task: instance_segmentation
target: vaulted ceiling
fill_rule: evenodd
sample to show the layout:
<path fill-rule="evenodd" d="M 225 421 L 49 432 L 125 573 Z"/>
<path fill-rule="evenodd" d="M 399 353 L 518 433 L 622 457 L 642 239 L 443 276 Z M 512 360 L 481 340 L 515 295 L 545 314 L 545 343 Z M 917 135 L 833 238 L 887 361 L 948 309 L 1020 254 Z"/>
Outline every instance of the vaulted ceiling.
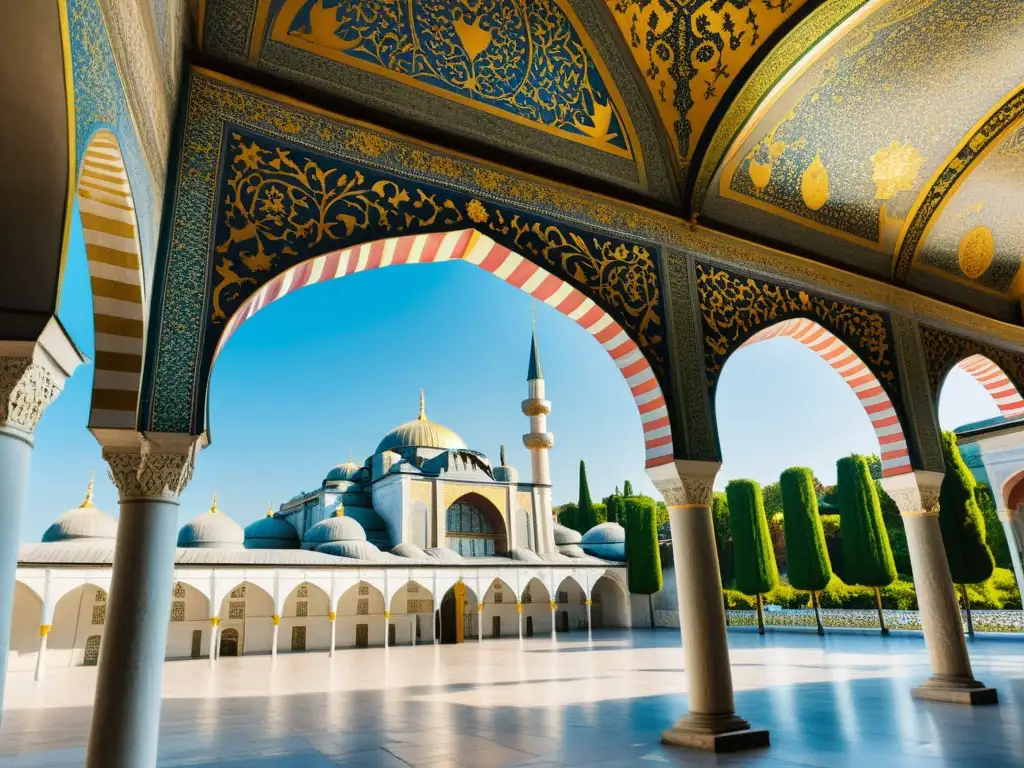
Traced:
<path fill-rule="evenodd" d="M 1024 285 L 1024 87 L 1024 3 L 1015 0 L 478 0 L 205 0 L 200 9 L 200 47 L 205 55 L 272 90 L 366 119 L 449 148 L 667 211 L 750 239 L 920 290 L 1003 319 L 1019 321 Z"/>

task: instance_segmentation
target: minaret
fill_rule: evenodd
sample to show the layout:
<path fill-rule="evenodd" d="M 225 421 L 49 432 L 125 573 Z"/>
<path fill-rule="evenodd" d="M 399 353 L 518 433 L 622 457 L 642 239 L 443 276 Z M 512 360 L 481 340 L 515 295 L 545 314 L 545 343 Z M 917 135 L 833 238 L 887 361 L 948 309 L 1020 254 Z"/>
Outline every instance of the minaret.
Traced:
<path fill-rule="evenodd" d="M 553 533 L 551 483 L 548 452 L 554 445 L 554 435 L 546 430 L 546 417 L 551 411 L 551 403 L 545 399 L 545 386 L 539 356 L 534 320 L 527 380 L 528 384 L 528 398 L 522 402 L 522 413 L 530 418 L 530 432 L 523 436 L 524 445 L 530 450 L 536 512 L 534 522 L 538 543 L 538 552 L 542 554 L 555 552 Z"/>

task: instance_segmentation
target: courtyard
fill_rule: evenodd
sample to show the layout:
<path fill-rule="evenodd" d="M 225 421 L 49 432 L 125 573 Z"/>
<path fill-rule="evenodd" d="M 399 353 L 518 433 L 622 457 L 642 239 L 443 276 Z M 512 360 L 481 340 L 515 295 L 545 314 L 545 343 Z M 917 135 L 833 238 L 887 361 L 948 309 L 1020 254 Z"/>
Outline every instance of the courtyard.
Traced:
<path fill-rule="evenodd" d="M 724 765 L 775 766 L 1019 766 L 1024 749 L 1024 658 L 1019 640 L 982 638 L 970 643 L 975 676 L 999 690 L 999 706 L 973 708 L 912 700 L 909 689 L 929 675 L 928 657 L 921 637 L 831 633 L 822 639 L 812 634 L 731 632 L 729 637 L 738 710 L 756 727 L 770 728 L 772 745 L 768 750 L 716 756 L 660 745 L 659 734 L 686 710 L 686 684 L 678 633 L 671 630 L 595 631 L 591 645 L 583 633 L 518 640 L 343 650 L 330 659 L 325 652 L 221 659 L 212 670 L 205 659 L 166 663 L 159 753 L 161 766 L 353 768 L 545 766 Z M 93 701 L 96 667 L 52 669 L 41 683 L 33 683 L 31 670 L 8 675 L 0 763 L 1 768 L 82 766 Z"/>

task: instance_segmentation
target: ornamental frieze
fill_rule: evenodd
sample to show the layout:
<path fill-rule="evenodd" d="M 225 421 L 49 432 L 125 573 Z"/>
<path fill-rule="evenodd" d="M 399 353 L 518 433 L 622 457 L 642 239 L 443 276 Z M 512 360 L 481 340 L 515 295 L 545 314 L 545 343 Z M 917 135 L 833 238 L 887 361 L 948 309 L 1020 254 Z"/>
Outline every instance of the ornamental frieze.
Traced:
<path fill-rule="evenodd" d="M 937 402 L 940 389 L 946 374 L 954 367 L 964 360 L 974 355 L 981 355 L 999 367 L 1016 387 L 1019 392 L 1024 392 L 1024 355 L 922 325 L 920 330 L 928 377 L 934 403 Z"/>

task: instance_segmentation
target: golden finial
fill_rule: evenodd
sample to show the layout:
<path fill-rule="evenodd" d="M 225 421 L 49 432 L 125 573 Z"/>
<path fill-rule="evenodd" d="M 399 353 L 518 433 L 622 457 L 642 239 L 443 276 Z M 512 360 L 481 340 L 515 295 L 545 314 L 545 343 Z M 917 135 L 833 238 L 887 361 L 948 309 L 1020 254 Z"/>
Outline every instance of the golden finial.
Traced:
<path fill-rule="evenodd" d="M 267 518 L 273 517 L 273 508 L 272 503 L 268 505 L 268 509 L 266 515 Z"/>
<path fill-rule="evenodd" d="M 79 508 L 89 508 L 94 507 L 93 500 L 95 472 L 93 469 L 90 474 L 90 479 L 88 484 L 85 498 Z"/>
<path fill-rule="evenodd" d="M 334 511 L 333 516 L 338 517 L 344 516 L 345 513 L 344 508 L 342 503 L 339 503 L 337 507 L 336 507 Z"/>
<path fill-rule="evenodd" d="M 212 515 L 219 511 L 217 505 L 217 493 L 218 492 L 214 491 L 212 505 L 209 511 Z"/>
<path fill-rule="evenodd" d="M 426 421 L 425 408 L 425 398 L 423 389 L 421 389 L 420 394 L 420 408 L 418 418 L 419 421 Z"/>

